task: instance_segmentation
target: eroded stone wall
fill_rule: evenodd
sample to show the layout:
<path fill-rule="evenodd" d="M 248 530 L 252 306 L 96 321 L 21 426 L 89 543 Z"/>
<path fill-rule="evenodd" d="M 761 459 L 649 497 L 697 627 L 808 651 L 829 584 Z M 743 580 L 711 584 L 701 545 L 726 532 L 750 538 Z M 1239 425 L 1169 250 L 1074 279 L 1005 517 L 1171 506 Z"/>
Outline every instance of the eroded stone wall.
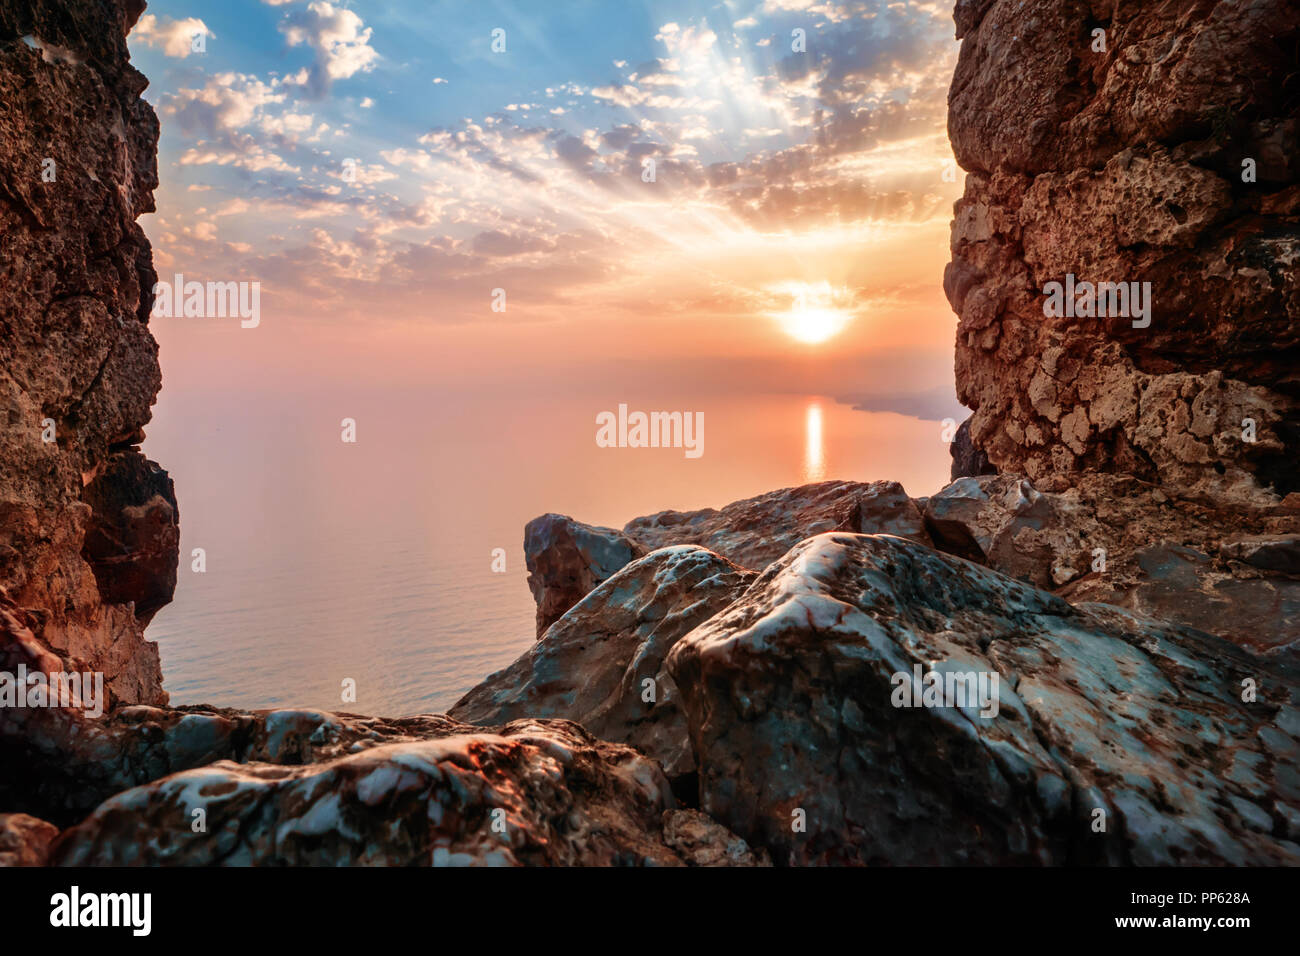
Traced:
<path fill-rule="evenodd" d="M 1088 2 L 1077 0 L 963 0 L 954 12 L 962 45 L 949 100 L 949 131 L 958 162 L 968 171 L 964 196 L 956 205 L 945 288 L 959 319 L 956 356 L 957 394 L 973 411 L 971 438 L 999 470 L 1027 475 L 1042 490 L 1063 490 L 1083 471 L 1127 472 L 1193 496 L 1243 496 L 1263 487 L 1281 495 L 1300 487 L 1300 73 L 1300 7 L 1291 0 Z M 1044 289 L 1072 274 L 1078 282 L 1150 283 L 1150 324 L 1135 316 L 1047 317 Z"/>
<path fill-rule="evenodd" d="M 176 506 L 170 479 L 137 449 L 161 383 L 156 345 L 147 324 L 155 275 L 150 247 L 136 217 L 154 210 L 158 121 L 141 95 L 148 81 L 130 65 L 125 37 L 145 6 L 137 0 L 0 0 L 0 595 L 24 609 L 39 639 L 71 668 L 101 671 L 115 700 L 133 703 L 165 703 L 157 647 L 143 638 L 143 626 L 174 589 L 178 539 Z"/>

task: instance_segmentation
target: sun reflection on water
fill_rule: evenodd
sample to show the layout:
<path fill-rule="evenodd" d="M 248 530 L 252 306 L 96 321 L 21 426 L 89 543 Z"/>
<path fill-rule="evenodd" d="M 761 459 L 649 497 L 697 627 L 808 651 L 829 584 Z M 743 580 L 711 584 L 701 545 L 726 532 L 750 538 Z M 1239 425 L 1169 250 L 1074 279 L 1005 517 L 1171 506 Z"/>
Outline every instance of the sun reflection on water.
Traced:
<path fill-rule="evenodd" d="M 805 452 L 803 468 L 805 482 L 817 482 L 825 479 L 825 457 L 823 441 L 823 418 L 822 407 L 818 401 L 812 399 L 806 409 L 805 432 Z"/>

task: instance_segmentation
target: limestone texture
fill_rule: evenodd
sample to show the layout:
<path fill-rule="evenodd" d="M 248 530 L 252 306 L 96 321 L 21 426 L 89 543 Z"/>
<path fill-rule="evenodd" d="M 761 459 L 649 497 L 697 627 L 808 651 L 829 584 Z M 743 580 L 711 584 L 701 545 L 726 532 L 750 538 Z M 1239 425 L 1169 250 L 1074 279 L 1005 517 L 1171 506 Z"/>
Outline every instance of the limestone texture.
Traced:
<path fill-rule="evenodd" d="M 142 3 L 0 0 L 0 352 L 0 593 L 25 610 L 37 639 L 71 668 L 102 671 L 115 701 L 165 704 L 157 647 L 143 637 L 143 624 L 171 597 L 176 567 L 176 502 L 166 475 L 137 452 L 161 383 L 156 344 L 147 326 L 155 277 L 150 247 L 136 219 L 154 208 L 158 121 L 141 95 L 148 81 L 129 64 L 125 36 L 143 9 Z"/>
<path fill-rule="evenodd" d="M 964 197 L 956 204 L 945 290 L 959 318 L 955 360 L 958 397 L 972 410 L 971 439 L 998 470 L 1026 476 L 1042 491 L 1064 491 L 1082 471 L 1124 472 L 1203 498 L 1243 484 L 1285 495 L 1300 485 L 1300 112 L 1295 85 L 1300 8 L 1290 0 L 1172 3 L 1150 0 L 1118 5 L 1056 0 L 958 3 L 955 15 L 962 47 L 949 95 L 949 133 L 957 160 L 967 172 Z M 1080 282 L 1150 283 L 1150 325 L 1126 316 L 1046 317 L 1044 288 L 1070 274 Z"/>

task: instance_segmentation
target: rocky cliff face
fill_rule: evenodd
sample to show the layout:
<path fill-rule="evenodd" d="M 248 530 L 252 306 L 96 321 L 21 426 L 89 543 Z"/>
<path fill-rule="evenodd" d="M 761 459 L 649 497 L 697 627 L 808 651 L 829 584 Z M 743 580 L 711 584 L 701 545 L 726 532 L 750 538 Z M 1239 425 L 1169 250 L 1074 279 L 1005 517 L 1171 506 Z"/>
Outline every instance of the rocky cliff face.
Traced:
<path fill-rule="evenodd" d="M 24 611 L 38 640 L 70 670 L 101 671 L 115 701 L 165 704 L 157 648 L 143 637 L 143 626 L 172 595 L 177 559 L 176 503 L 169 478 L 137 450 L 161 381 L 156 344 L 147 326 L 154 275 L 150 247 L 135 219 L 154 208 L 158 122 L 141 95 L 147 80 L 129 64 L 125 36 L 144 7 L 138 0 L 69 3 L 52 0 L 0 0 L 0 349 L 0 593 Z"/>
<path fill-rule="evenodd" d="M 633 518 L 620 532 L 549 514 L 529 523 L 525 540 L 540 639 L 523 657 L 467 693 L 450 714 L 388 719 L 318 711 L 167 708 L 143 626 L 175 586 L 176 510 L 169 480 L 134 449 L 159 382 L 147 317 L 148 249 L 133 220 L 150 202 L 155 127 L 121 43 L 136 6 L 0 2 L 0 269 L 0 350 L 8 415 L 0 453 L 0 672 L 57 670 L 84 661 L 106 671 L 116 699 L 102 718 L 70 706 L 0 709 L 0 864 L 258 864 L 1268 864 L 1300 864 L 1300 493 L 1295 493 L 1297 17 L 1290 4 L 1141 3 L 1122 9 L 1067 0 L 959 0 L 954 17 L 965 41 L 952 92 L 952 138 L 970 177 L 957 210 L 947 287 L 958 314 L 958 389 L 976 411 L 954 450 L 954 483 L 922 500 L 892 482 L 830 482 L 778 491 L 711 510 Z M 1152 282 L 1152 320 L 1043 316 L 1042 288 L 1065 273 L 1085 281 Z M 59 179 L 31 178 L 32 156 L 55 156 Z M 1256 160 L 1254 182 L 1234 178 L 1244 153 Z"/>
<path fill-rule="evenodd" d="M 1188 495 L 1224 496 L 1264 487 L 1281 496 L 1300 487 L 1300 57 L 1300 9 L 1290 0 L 1257 0 L 1248 4 L 1151 0 L 1120 4 L 1066 0 L 962 0 L 955 13 L 962 50 L 950 92 L 949 132 L 957 160 L 968 172 L 964 197 L 957 203 L 945 289 L 958 317 L 956 369 L 959 398 L 973 410 L 972 439 L 998 470 L 1027 476 L 1043 491 L 1064 490 L 1083 471 L 1125 472 Z M 1077 283 L 1149 283 L 1150 320 L 1121 315 L 1045 316 L 1045 289 L 1071 275 Z"/>

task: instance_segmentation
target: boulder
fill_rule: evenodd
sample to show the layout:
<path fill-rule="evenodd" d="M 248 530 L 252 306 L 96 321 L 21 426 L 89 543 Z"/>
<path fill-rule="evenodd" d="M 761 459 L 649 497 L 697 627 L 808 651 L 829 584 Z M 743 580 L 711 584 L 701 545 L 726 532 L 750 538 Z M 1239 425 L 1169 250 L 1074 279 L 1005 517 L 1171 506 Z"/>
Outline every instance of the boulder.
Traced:
<path fill-rule="evenodd" d="M 1268 652 L 1300 642 L 1300 579 L 1294 563 L 1300 536 L 1300 517 L 1266 493 L 1219 501 L 1185 500 L 1131 476 L 1098 474 L 1081 475 L 1077 485 L 1062 493 L 1040 492 L 1024 477 L 1006 474 L 959 479 L 926 500 L 924 518 L 938 548 L 1058 593 L 1074 602 L 1100 600 L 1208 631 L 1255 652 Z"/>
<path fill-rule="evenodd" d="M 778 864 L 1300 864 L 1295 823 L 1300 806 L 1300 683 L 1294 670 L 1254 657 L 1217 638 L 1102 604 L 1077 605 L 997 572 L 896 537 L 828 533 L 806 540 L 766 570 L 739 600 L 676 643 L 667 665 L 681 692 L 700 767 L 701 810 L 752 844 L 769 848 Z"/>
<path fill-rule="evenodd" d="M 663 822 L 665 843 L 681 856 L 690 866 L 771 867 L 770 856 L 763 850 L 753 851 L 747 843 L 699 811 L 687 809 L 665 811 Z"/>
<path fill-rule="evenodd" d="M 47 862 L 50 846 L 59 833 L 58 828 L 52 824 L 26 814 L 18 813 L 2 813 L 0 817 L 0 868 L 11 867 L 44 866 Z"/>
<path fill-rule="evenodd" d="M 1133 556 L 1140 574 L 1128 584 L 1094 575 L 1062 590 L 1062 595 L 1073 601 L 1103 601 L 1167 621 L 1180 622 L 1223 637 L 1258 654 L 1282 649 L 1300 642 L 1300 578 L 1266 574 L 1247 568 L 1234 567 L 1199 550 L 1163 542 L 1139 549 Z"/>
<path fill-rule="evenodd" d="M 173 484 L 167 472 L 135 450 L 114 453 L 83 491 L 83 499 L 92 509 L 82 553 L 94 573 L 102 600 L 117 604 L 133 604 L 134 614 L 144 627 L 158 610 L 171 601 L 176 586 L 179 549 L 178 509 Z"/>
<path fill-rule="evenodd" d="M 659 549 L 632 562 L 597 587 L 548 629 L 542 638 L 510 666 L 489 676 L 449 709 L 449 716 L 469 723 L 495 725 L 526 717 L 559 717 L 575 720 L 601 739 L 628 744 L 659 762 L 671 778 L 693 773 L 696 767 L 674 683 L 662 664 L 676 640 L 730 604 L 756 576 L 705 549 L 687 544 Z"/>
<path fill-rule="evenodd" d="M 928 541 L 924 520 L 918 506 L 896 481 L 865 482 L 830 481 L 780 490 L 731 503 L 723 508 L 687 512 L 665 511 L 631 520 L 621 531 L 586 525 L 565 516 L 550 514 L 532 520 L 525 529 L 525 544 L 530 588 L 537 603 L 537 634 L 540 639 L 546 628 L 603 581 L 635 558 L 662 547 L 685 544 L 703 547 L 741 567 L 758 571 L 808 536 L 830 530 L 887 533 Z"/>
<path fill-rule="evenodd" d="M 444 718 L 425 718 L 418 738 L 361 747 L 356 752 L 299 766 L 223 761 L 173 775 L 115 795 L 56 841 L 49 862 L 61 866 L 121 865 L 389 865 L 462 866 L 575 865 L 682 865 L 682 859 L 662 841 L 662 814 L 674 805 L 665 777 L 655 764 L 628 748 L 599 741 L 566 721 L 518 721 L 487 732 Z"/>
<path fill-rule="evenodd" d="M 536 619 L 537 637 L 541 637 L 549 626 L 599 584 L 644 552 L 637 543 L 612 529 L 587 525 L 562 515 L 548 514 L 531 520 L 525 528 L 525 551 L 529 587 L 537 604 Z"/>
<path fill-rule="evenodd" d="M 667 511 L 634 519 L 624 526 L 624 533 L 648 549 L 675 544 L 697 544 L 743 567 L 759 571 L 783 555 L 798 542 L 813 535 L 834 530 L 893 534 L 925 542 L 929 541 L 921 513 L 897 481 L 870 482 L 832 481 L 785 489 L 731 503 L 720 510 L 708 509 L 690 512 Z"/>

